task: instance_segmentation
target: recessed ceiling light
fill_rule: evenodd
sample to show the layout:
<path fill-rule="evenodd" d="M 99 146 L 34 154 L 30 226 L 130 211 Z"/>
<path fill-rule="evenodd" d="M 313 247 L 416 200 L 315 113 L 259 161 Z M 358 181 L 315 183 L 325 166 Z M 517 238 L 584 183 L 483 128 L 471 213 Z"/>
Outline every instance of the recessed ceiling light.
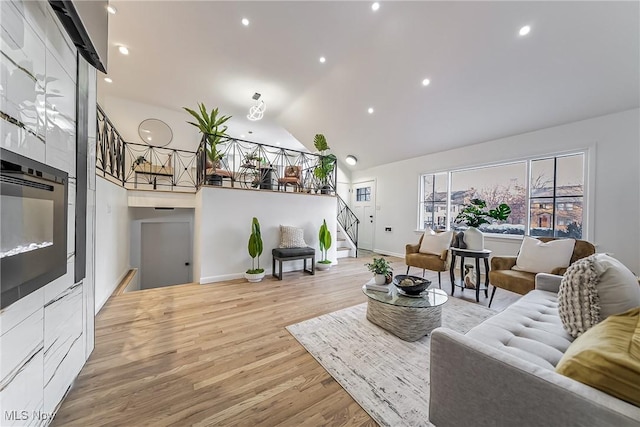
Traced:
<path fill-rule="evenodd" d="M 423 79 L 422 84 L 424 86 L 428 86 L 430 84 L 430 80 L 428 78 L 424 78 L 426 79 Z"/>
<path fill-rule="evenodd" d="M 120 53 L 124 55 L 128 55 L 129 53 L 129 51 L 127 47 L 123 46 L 119 46 L 118 49 Z"/>
<path fill-rule="evenodd" d="M 520 27 L 519 34 L 520 36 L 524 36 L 530 33 L 531 27 L 528 25 L 526 25 L 521 28 Z"/>
<path fill-rule="evenodd" d="M 242 20 L 241 21 L 244 26 L 248 26 L 250 22 L 249 21 L 247 18 L 242 18 Z"/>
<path fill-rule="evenodd" d="M 108 77 L 106 77 L 105 76 L 104 81 L 108 83 L 112 83 L 112 79 Z"/>
<path fill-rule="evenodd" d="M 113 6 L 109 5 L 106 9 L 107 9 L 108 13 L 115 15 L 117 13 L 117 9 Z"/>
<path fill-rule="evenodd" d="M 278 140 L 276 143 L 277 146 L 280 146 L 281 144 Z"/>
<path fill-rule="evenodd" d="M 345 159 L 346 163 L 350 165 L 354 165 L 357 163 L 357 159 L 356 157 L 352 155 L 347 155 Z"/>
<path fill-rule="evenodd" d="M 373 114 L 374 110 L 372 107 L 369 107 L 367 111 L 369 114 Z"/>
<path fill-rule="evenodd" d="M 319 62 L 321 63 L 325 63 L 326 62 L 326 58 L 323 56 L 319 58 Z"/>
<path fill-rule="evenodd" d="M 380 7 L 380 4 L 378 2 L 374 2 L 371 6 L 371 8 L 373 11 L 377 11 Z"/>
<path fill-rule="evenodd" d="M 151 141 L 152 139 L 151 135 L 150 137 L 149 135 L 147 138 L 148 141 Z"/>
<path fill-rule="evenodd" d="M 240 138 L 245 138 L 245 136 L 246 135 L 242 134 L 241 133 Z"/>

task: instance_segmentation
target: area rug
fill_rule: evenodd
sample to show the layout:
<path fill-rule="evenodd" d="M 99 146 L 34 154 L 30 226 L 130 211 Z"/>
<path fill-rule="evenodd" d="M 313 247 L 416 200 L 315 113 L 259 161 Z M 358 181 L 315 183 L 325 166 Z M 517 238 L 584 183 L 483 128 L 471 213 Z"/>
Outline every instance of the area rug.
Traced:
<path fill-rule="evenodd" d="M 429 383 L 430 335 L 415 342 L 406 342 L 366 320 L 366 303 L 358 305 L 292 325 L 286 328 L 376 422 L 383 426 L 428 426 Z M 442 325 L 463 333 L 495 314 L 494 310 L 451 297 L 443 307 Z"/>

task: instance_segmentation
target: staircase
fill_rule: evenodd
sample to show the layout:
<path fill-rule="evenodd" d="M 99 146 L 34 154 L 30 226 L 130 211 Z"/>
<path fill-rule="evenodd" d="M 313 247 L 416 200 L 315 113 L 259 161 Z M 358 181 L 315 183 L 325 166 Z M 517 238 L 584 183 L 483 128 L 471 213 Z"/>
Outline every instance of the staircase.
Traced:
<path fill-rule="evenodd" d="M 357 248 L 358 228 L 359 220 L 345 202 L 339 195 L 336 195 L 338 204 L 337 223 L 337 234 L 336 238 L 337 244 L 337 258 L 353 257 L 357 257 Z"/>

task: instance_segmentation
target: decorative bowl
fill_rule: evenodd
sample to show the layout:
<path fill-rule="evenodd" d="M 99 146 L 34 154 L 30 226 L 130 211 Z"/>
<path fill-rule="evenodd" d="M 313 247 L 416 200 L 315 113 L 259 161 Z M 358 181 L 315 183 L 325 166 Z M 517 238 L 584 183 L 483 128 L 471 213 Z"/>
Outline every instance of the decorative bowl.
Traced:
<path fill-rule="evenodd" d="M 423 278 L 407 275 L 396 275 L 393 280 L 394 285 L 401 290 L 406 293 L 412 295 L 418 295 L 428 287 L 432 282 L 428 280 Z"/>

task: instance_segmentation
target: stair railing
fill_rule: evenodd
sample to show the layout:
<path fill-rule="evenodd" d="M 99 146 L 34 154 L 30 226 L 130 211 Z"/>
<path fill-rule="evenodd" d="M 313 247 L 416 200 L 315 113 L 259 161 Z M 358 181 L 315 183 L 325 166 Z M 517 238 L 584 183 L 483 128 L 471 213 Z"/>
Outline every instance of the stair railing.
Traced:
<path fill-rule="evenodd" d="M 338 195 L 336 195 L 338 203 L 337 221 L 342 227 L 349 238 L 355 246 L 356 256 L 357 258 L 358 238 L 358 227 L 360 221 L 355 214 L 349 207 L 343 199 Z"/>

